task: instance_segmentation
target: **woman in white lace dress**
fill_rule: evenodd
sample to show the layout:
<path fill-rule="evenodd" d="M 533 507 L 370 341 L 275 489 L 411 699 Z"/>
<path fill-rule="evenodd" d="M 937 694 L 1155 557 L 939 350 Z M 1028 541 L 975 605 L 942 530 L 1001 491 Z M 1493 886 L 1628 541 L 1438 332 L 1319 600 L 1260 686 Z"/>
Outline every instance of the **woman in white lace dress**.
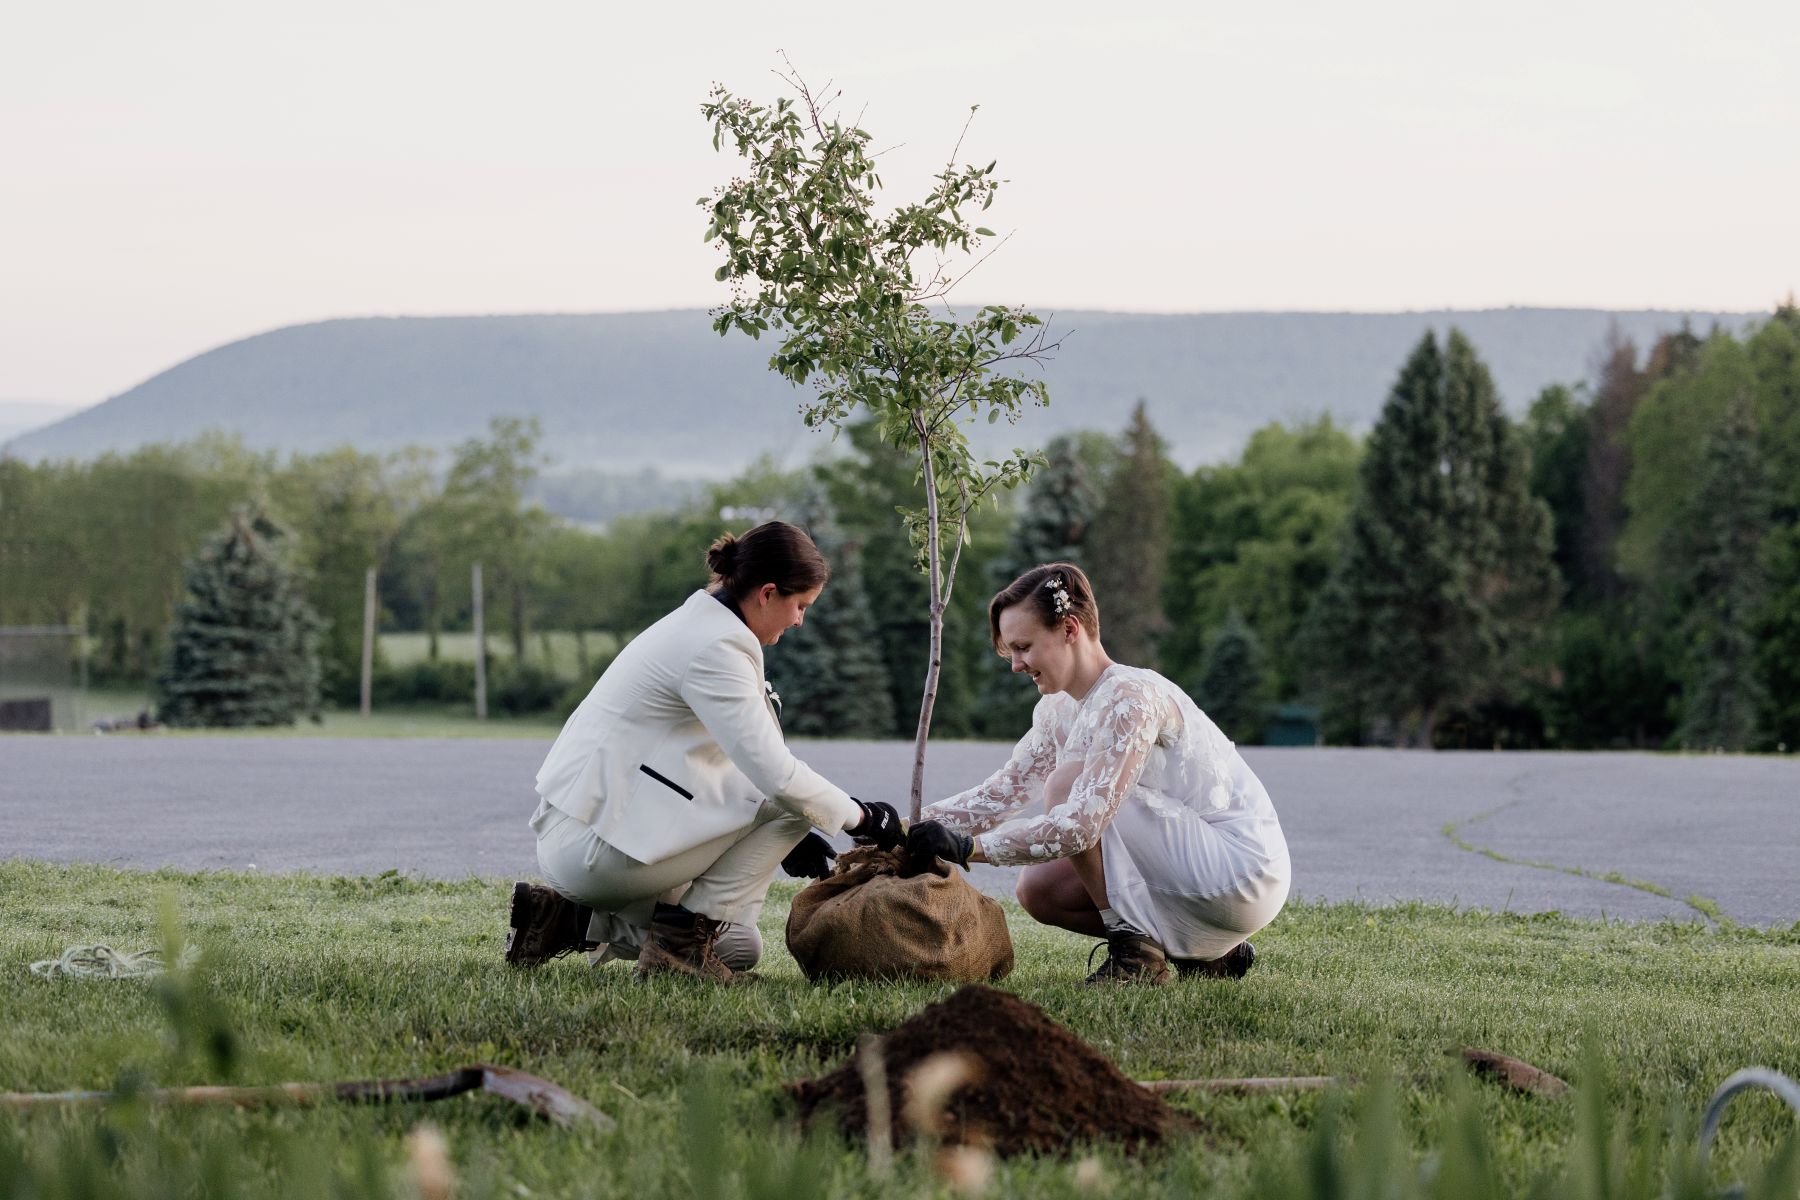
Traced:
<path fill-rule="evenodd" d="M 1004 766 L 981 785 L 929 806 L 909 836 L 910 849 L 955 861 L 1026 865 L 1016 893 L 1028 913 L 1044 923 L 1107 939 L 1108 959 L 1088 980 L 1167 983 L 1172 971 L 1241 977 L 1255 957 L 1247 938 L 1274 919 L 1288 896 L 1291 872 L 1285 839 L 1267 792 L 1229 740 L 1180 688 L 1153 671 L 1113 663 L 1100 643 L 1098 609 L 1087 577 L 1071 563 L 1035 567 L 993 598 L 990 607 L 991 634 L 1015 672 L 1032 676 L 1041 694 L 1030 729 Z"/>

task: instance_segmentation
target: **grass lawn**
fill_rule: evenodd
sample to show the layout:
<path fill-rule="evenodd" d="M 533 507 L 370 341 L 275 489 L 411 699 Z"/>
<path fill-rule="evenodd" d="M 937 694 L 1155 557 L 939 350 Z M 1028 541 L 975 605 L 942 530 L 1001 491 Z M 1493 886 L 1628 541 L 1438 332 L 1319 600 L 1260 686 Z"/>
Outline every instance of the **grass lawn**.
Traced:
<path fill-rule="evenodd" d="M 836 1065 L 864 1031 L 889 1028 L 950 989 L 932 985 L 808 985 L 781 946 L 789 884 L 779 886 L 763 919 L 768 952 L 756 983 L 727 991 L 671 982 L 637 985 L 623 963 L 597 969 L 569 959 L 523 973 L 499 962 L 506 883 L 132 872 L 0 861 L 0 1091 L 111 1087 L 133 1074 L 169 1085 L 220 1081 L 219 1069 L 171 1041 L 160 995 L 178 997 L 190 1032 L 218 1018 L 237 1035 L 236 1078 L 243 1082 L 423 1075 L 482 1060 L 511 1064 L 559 1082 L 618 1118 L 618 1133 L 571 1131 L 528 1121 L 499 1099 L 467 1096 L 431 1105 L 268 1112 L 118 1110 L 110 1117 L 49 1112 L 0 1117 L 0 1197 L 9 1153 L 76 1164 L 177 1195 L 182 1170 L 256 1194 L 332 1195 L 333 1180 L 371 1195 L 397 1180 L 405 1135 L 423 1120 L 441 1128 L 462 1177 L 461 1196 L 922 1195 L 944 1188 L 916 1155 L 902 1155 L 898 1181 L 870 1178 L 861 1151 L 830 1136 L 803 1145 L 793 1132 L 781 1085 Z M 1465 1043 L 1520 1056 L 1599 1095 L 1583 1049 L 1591 1045 L 1614 1078 L 1603 1109 L 1619 1125 L 1661 1129 L 1673 1106 L 1694 1113 L 1728 1073 L 1754 1063 L 1800 1075 L 1800 931 L 1588 923 L 1409 906 L 1294 905 L 1256 941 L 1262 958 L 1244 982 L 1194 981 L 1163 989 L 1081 989 L 1088 941 L 1039 927 L 1009 908 L 1019 967 L 1003 986 L 1040 1005 L 1139 1078 L 1336 1074 L 1397 1078 L 1399 1140 L 1424 1161 L 1457 1120 L 1484 1130 L 1495 1194 L 1522 1194 L 1569 1163 L 1582 1105 L 1467 1084 L 1444 1052 Z M 1102 1149 L 1100 1184 L 1063 1161 L 1001 1163 L 995 1194 L 1140 1196 L 1326 1194 L 1270 1188 L 1264 1176 L 1309 1163 L 1306 1148 L 1339 1099 L 1329 1094 L 1179 1098 L 1209 1133 L 1142 1163 Z M 205 958 L 185 992 L 137 982 L 42 981 L 25 968 L 80 941 L 128 949 L 156 944 L 158 893 L 170 894 Z M 1795 1118 L 1769 1097 L 1736 1102 L 1715 1155 L 1715 1182 L 1755 1175 L 1792 1133 Z M 750 1184 L 713 1192 L 704 1181 L 749 1159 Z M 690 1186 L 683 1146 L 714 1159 Z"/>
<path fill-rule="evenodd" d="M 476 721 L 471 703 L 459 706 L 434 704 L 379 707 L 364 719 L 356 709 L 325 709 L 320 723 L 304 721 L 286 727 L 230 729 L 158 730 L 154 736 L 384 737 L 451 737 L 554 738 L 562 723 L 560 714 L 550 713 L 516 716 L 491 711 L 487 721 Z M 93 716 L 131 715 L 153 706 L 149 694 L 119 690 L 89 692 L 85 709 Z M 139 736 L 128 732 L 119 736 Z"/>

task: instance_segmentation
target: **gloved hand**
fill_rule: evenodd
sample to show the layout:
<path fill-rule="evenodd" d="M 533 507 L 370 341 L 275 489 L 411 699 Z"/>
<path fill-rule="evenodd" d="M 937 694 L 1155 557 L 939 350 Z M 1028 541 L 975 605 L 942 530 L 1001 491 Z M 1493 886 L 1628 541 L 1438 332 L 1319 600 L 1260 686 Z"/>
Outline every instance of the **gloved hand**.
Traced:
<path fill-rule="evenodd" d="M 860 823 L 846 831 L 859 843 L 870 844 L 884 850 L 897 849 L 905 843 L 905 832 L 896 809 L 892 805 L 881 802 L 864 802 L 851 798 L 863 810 L 863 818 Z"/>
<path fill-rule="evenodd" d="M 824 878 L 832 870 L 832 862 L 839 854 L 826 839 L 817 832 L 809 832 L 789 853 L 781 862 L 782 869 L 790 877 Z"/>
<path fill-rule="evenodd" d="M 928 863 L 933 859 L 943 859 L 967 870 L 974 846 L 972 836 L 953 832 L 939 821 L 929 820 L 915 823 L 907 833 L 905 845 L 908 858 Z"/>

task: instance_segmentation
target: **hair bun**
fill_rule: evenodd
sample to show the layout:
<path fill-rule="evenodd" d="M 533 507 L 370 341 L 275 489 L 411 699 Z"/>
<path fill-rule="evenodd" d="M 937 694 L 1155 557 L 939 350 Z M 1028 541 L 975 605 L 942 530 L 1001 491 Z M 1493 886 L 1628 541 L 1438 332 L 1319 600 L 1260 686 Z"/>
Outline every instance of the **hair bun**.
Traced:
<path fill-rule="evenodd" d="M 739 559 L 740 546 L 737 537 L 728 533 L 715 540 L 707 552 L 707 564 L 713 573 L 723 578 L 730 578 Z"/>

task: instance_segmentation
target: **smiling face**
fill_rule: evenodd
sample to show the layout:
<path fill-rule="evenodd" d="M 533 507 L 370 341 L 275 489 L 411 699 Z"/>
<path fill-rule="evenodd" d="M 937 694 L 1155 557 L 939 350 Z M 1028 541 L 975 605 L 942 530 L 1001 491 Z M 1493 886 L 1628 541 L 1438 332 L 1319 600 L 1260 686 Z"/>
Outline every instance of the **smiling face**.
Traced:
<path fill-rule="evenodd" d="M 1012 606 L 999 613 L 998 624 L 1002 651 L 1010 657 L 1013 672 L 1027 674 L 1033 678 L 1041 695 L 1065 690 L 1076 662 L 1073 640 L 1078 636 L 1079 623 L 1072 617 L 1065 617 L 1058 627 L 1045 626 L 1030 604 L 1020 603 Z"/>
<path fill-rule="evenodd" d="M 822 591 L 822 585 L 805 592 L 783 595 L 774 583 L 765 584 L 739 603 L 746 623 L 763 646 L 774 646 L 787 629 L 802 626 L 806 609 L 816 602 Z"/>

